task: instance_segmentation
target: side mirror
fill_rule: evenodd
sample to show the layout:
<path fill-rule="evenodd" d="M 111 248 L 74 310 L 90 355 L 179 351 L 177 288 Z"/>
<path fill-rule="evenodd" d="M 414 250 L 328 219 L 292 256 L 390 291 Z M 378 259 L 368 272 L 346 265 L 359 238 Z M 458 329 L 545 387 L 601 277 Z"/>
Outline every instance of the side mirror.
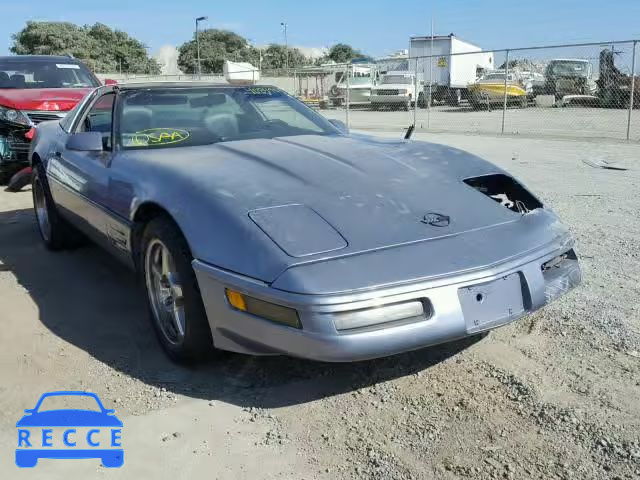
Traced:
<path fill-rule="evenodd" d="M 344 134 L 348 134 L 349 130 L 347 126 L 343 121 L 335 119 L 329 119 L 328 121 L 339 130 Z"/>
<path fill-rule="evenodd" d="M 116 80 L 112 79 L 105 79 L 104 81 L 104 85 L 115 85 L 119 83 Z"/>
<path fill-rule="evenodd" d="M 34 409 L 26 409 L 23 411 L 27 414 L 32 414 L 34 411 Z"/>
<path fill-rule="evenodd" d="M 66 145 L 66 149 L 72 150 L 90 152 L 103 152 L 103 145 L 102 134 L 99 132 L 80 132 L 71 135 L 68 139 Z"/>

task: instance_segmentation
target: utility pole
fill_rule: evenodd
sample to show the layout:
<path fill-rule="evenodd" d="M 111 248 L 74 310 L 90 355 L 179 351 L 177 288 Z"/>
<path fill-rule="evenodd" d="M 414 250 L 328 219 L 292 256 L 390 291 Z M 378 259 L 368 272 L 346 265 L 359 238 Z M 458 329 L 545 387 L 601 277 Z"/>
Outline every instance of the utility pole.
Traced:
<path fill-rule="evenodd" d="M 201 75 L 201 64 L 200 55 L 199 32 L 199 22 L 207 20 L 208 16 L 200 16 L 202 17 L 197 17 L 195 20 L 195 32 L 197 48 L 197 71 L 198 75 Z"/>
<path fill-rule="evenodd" d="M 285 22 L 281 22 L 281 26 L 283 27 L 284 36 L 285 44 L 285 67 L 288 74 L 289 66 L 289 57 L 288 42 L 288 38 L 287 34 L 288 24 Z"/>

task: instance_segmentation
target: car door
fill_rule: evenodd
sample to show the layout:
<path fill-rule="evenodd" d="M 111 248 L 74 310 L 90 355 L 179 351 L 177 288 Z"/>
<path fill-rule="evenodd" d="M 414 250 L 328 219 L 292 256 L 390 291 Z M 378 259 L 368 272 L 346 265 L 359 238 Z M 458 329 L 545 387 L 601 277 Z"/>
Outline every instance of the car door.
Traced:
<path fill-rule="evenodd" d="M 109 173 L 109 166 L 113 153 L 113 114 L 116 95 L 114 91 L 109 91 L 97 97 L 79 118 L 71 133 L 88 132 L 101 132 L 103 140 L 103 152 L 92 152 L 73 150 L 61 145 L 48 162 L 47 170 L 53 197 L 62 214 L 77 227 L 96 240 L 101 242 L 105 240 L 109 214 L 107 210 Z"/>

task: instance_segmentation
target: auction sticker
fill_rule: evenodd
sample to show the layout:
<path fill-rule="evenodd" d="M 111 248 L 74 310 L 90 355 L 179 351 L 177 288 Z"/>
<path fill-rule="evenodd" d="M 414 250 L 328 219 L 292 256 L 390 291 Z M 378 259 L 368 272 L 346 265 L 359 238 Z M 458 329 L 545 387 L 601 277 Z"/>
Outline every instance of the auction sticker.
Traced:
<path fill-rule="evenodd" d="M 130 138 L 131 143 L 129 146 L 139 147 L 167 145 L 181 142 L 187 140 L 191 134 L 187 130 L 174 128 L 152 128 L 133 133 Z"/>

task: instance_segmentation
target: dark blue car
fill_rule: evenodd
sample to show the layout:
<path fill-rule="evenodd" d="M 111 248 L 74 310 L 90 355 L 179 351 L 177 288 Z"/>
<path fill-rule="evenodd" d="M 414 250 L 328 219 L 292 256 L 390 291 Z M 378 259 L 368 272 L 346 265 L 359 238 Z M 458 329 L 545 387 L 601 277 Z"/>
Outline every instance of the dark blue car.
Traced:
<path fill-rule="evenodd" d="M 114 414 L 114 410 L 105 408 L 96 393 L 76 391 L 57 391 L 43 394 L 33 409 L 25 409 L 25 415 L 15 424 L 19 429 L 19 446 L 26 446 L 31 448 L 16 448 L 16 464 L 20 467 L 35 467 L 39 458 L 75 459 L 80 458 L 100 458 L 104 467 L 120 467 L 123 463 L 123 448 L 88 448 L 84 449 L 73 448 L 77 443 L 68 443 L 66 433 L 64 437 L 64 442 L 67 448 L 54 448 L 52 444 L 46 443 L 40 449 L 35 435 L 31 443 L 27 440 L 32 428 L 51 427 L 68 427 L 68 432 L 75 433 L 74 427 L 92 427 L 94 432 L 99 433 L 101 429 L 112 429 L 112 435 L 119 441 L 120 437 L 119 432 L 123 424 Z M 56 396 L 82 396 L 94 398 L 100 410 L 64 409 L 38 411 L 46 398 Z M 91 435 L 87 434 L 87 442 L 92 445 Z M 111 445 L 121 446 L 113 440 Z M 96 447 L 100 445 L 95 443 Z"/>

